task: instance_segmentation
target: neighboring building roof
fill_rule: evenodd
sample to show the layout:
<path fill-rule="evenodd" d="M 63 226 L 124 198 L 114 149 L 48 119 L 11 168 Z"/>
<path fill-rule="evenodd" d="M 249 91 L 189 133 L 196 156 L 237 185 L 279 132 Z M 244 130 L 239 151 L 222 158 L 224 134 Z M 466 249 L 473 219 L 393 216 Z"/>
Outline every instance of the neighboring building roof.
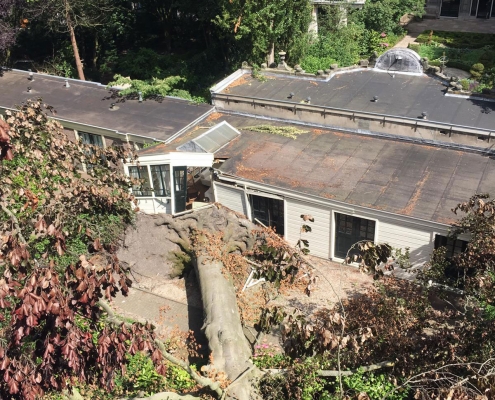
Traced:
<path fill-rule="evenodd" d="M 352 111 L 359 111 L 417 119 L 426 111 L 429 121 L 490 130 L 495 130 L 495 111 L 495 102 L 449 96 L 445 96 L 446 86 L 439 80 L 426 75 L 416 76 L 367 69 L 337 74 L 327 81 L 289 76 L 267 76 L 267 80 L 262 82 L 246 74 L 219 93 L 294 103 L 304 103 L 309 96 L 312 105 L 316 105 Z M 293 98 L 289 98 L 290 92 L 294 93 Z M 378 101 L 373 101 L 374 96 L 378 96 Z"/>
<path fill-rule="evenodd" d="M 328 130 L 296 127 L 310 132 L 298 136 L 296 140 L 273 134 L 248 131 L 242 127 L 264 124 L 283 126 L 287 124 L 234 115 L 216 114 L 214 124 L 225 120 L 241 131 L 241 135 L 216 153 L 214 157 L 227 159 L 220 168 L 221 172 L 242 178 L 308 194 L 390 212 L 447 224 L 456 219 L 451 209 L 475 193 L 486 192 L 495 194 L 495 158 L 480 154 L 412 143 Z M 186 134 L 189 140 L 199 134 L 201 130 L 195 129 Z M 172 149 L 182 138 L 171 143 L 167 146 Z"/>
<path fill-rule="evenodd" d="M 64 87 L 64 78 L 38 74 L 34 74 L 34 81 L 29 81 L 27 71 L 6 71 L 0 72 L 0 107 L 7 108 L 12 108 L 28 99 L 42 98 L 44 102 L 54 107 L 57 112 L 56 117 L 61 119 L 86 125 L 94 126 L 147 137 L 165 141 L 197 119 L 212 110 L 213 106 L 205 104 L 192 104 L 187 101 L 166 97 L 160 102 L 150 100 L 140 103 L 136 101 L 126 101 L 122 103 L 117 103 L 118 109 L 114 110 L 109 109 L 111 103 L 117 100 L 104 99 L 110 96 L 109 90 L 103 85 L 75 80 L 69 80 L 70 88 Z M 32 88 L 31 94 L 27 92 L 27 86 Z"/>

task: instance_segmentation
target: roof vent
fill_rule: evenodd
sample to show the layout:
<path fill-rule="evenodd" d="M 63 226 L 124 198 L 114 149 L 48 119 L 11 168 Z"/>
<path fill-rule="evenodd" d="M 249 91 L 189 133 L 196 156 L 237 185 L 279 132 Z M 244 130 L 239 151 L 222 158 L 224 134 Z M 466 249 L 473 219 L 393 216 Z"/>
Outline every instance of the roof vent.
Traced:
<path fill-rule="evenodd" d="M 213 127 L 203 134 L 192 140 L 176 148 L 178 151 L 193 152 L 197 152 L 214 153 L 226 145 L 241 134 L 240 132 L 225 121 L 223 121 Z"/>
<path fill-rule="evenodd" d="M 31 69 L 27 70 L 29 71 L 29 75 L 28 80 L 33 81 L 34 79 L 34 75 Z"/>
<path fill-rule="evenodd" d="M 32 88 L 31 87 L 27 87 L 27 92 L 30 93 L 31 93 Z"/>
<path fill-rule="evenodd" d="M 71 87 L 70 86 L 68 79 L 65 79 L 65 84 L 63 85 L 67 88 Z"/>

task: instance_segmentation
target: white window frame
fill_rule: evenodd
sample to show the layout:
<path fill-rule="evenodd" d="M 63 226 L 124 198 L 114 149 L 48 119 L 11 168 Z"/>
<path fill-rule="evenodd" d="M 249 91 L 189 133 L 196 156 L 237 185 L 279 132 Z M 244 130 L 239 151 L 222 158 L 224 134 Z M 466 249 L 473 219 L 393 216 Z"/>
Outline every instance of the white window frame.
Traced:
<path fill-rule="evenodd" d="M 379 243 L 379 225 L 380 221 L 376 218 L 370 218 L 369 216 L 365 216 L 361 214 L 349 213 L 349 211 L 340 211 L 337 209 L 331 209 L 330 243 L 330 260 L 338 262 L 342 262 L 346 260 L 335 256 L 335 252 L 336 228 L 336 213 L 347 215 L 356 218 L 366 219 L 375 222 L 374 243 L 375 244 Z M 358 263 L 352 263 L 348 265 L 358 266 Z"/>

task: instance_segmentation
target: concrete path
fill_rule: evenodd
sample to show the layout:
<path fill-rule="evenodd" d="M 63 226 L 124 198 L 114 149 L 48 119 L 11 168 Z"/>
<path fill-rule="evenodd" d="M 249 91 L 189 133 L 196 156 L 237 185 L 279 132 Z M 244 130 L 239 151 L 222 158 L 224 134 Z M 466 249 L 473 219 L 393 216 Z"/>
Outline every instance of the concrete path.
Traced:
<path fill-rule="evenodd" d="M 464 19 L 458 19 L 451 18 L 447 19 L 424 19 L 420 21 L 411 21 L 404 27 L 408 32 L 406 36 L 393 47 L 406 48 L 411 43 L 413 43 L 419 35 L 425 30 L 442 31 L 472 32 L 479 33 L 490 33 L 495 34 L 495 18 L 487 19 L 474 18 Z"/>
<path fill-rule="evenodd" d="M 159 334 L 165 336 L 173 330 L 179 330 L 186 333 L 189 329 L 199 332 L 203 322 L 203 309 L 174 300 L 169 298 L 155 294 L 143 289 L 133 287 L 126 298 L 119 293 L 114 300 L 113 304 L 116 308 L 118 313 L 122 316 L 142 322 L 149 321 L 156 325 Z"/>

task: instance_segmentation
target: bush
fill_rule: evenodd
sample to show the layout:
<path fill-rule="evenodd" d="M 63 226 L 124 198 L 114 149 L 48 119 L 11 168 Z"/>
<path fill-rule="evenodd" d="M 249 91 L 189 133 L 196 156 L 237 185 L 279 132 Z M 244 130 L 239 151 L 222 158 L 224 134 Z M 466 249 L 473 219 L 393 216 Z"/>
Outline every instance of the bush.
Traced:
<path fill-rule="evenodd" d="M 472 65 L 470 72 L 473 78 L 477 79 L 481 78 L 482 75 L 484 71 L 484 65 L 480 63 L 477 63 Z"/>
<path fill-rule="evenodd" d="M 319 57 L 310 55 L 304 58 L 300 64 L 303 69 L 304 70 L 309 73 L 315 73 L 319 70 L 324 70 L 330 68 L 331 64 L 337 63 L 337 61 L 330 57 Z"/>
<path fill-rule="evenodd" d="M 462 79 L 458 82 L 462 85 L 462 89 L 465 91 L 468 91 L 470 87 L 470 83 L 468 79 Z"/>
<path fill-rule="evenodd" d="M 118 375 L 115 380 L 116 386 L 116 394 L 135 395 L 142 391 L 148 394 L 160 392 L 166 388 L 164 377 L 157 373 L 150 357 L 143 353 L 139 352 L 135 354 L 127 356 L 126 374 L 122 375 Z"/>
<path fill-rule="evenodd" d="M 408 48 L 414 51 L 419 54 L 420 50 L 420 45 L 415 43 L 410 43 L 408 46 Z"/>
<path fill-rule="evenodd" d="M 350 376 L 343 378 L 344 386 L 355 392 L 357 396 L 358 394 L 365 392 L 371 400 L 378 400 L 385 398 L 396 400 L 401 400 L 408 397 L 409 388 L 405 388 L 395 391 L 396 387 L 384 374 L 377 375 L 370 373 L 365 375 L 361 372 Z"/>
<path fill-rule="evenodd" d="M 419 45 L 419 49 L 418 53 L 421 57 L 425 57 L 431 60 L 430 65 L 438 65 L 434 62 L 444 55 L 444 52 L 448 60 L 447 65 L 449 67 L 461 69 L 469 72 L 473 64 L 481 63 L 481 58 L 484 54 L 486 58 L 491 54 L 489 50 L 485 48 L 481 49 L 451 48 L 441 47 L 423 44 Z M 494 53 L 494 58 L 488 62 L 495 62 L 495 51 Z"/>
<path fill-rule="evenodd" d="M 355 25 L 350 25 L 335 32 L 325 35 L 320 35 L 311 45 L 308 49 L 307 54 L 300 63 L 303 69 L 311 73 L 315 73 L 320 69 L 325 69 L 329 68 L 331 64 L 336 63 L 340 66 L 348 66 L 357 64 L 360 58 L 363 44 L 363 30 Z"/>

